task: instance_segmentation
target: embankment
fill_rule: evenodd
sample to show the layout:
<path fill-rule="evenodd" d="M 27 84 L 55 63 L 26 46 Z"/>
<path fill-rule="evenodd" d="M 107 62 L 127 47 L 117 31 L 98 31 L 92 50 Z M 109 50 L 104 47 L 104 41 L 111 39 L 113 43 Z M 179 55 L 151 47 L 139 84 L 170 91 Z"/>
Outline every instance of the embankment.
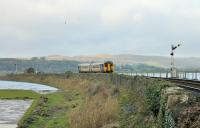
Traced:
<path fill-rule="evenodd" d="M 56 127 L 63 128 L 69 127 L 74 128 L 128 128 L 130 127 L 139 128 L 143 127 L 148 128 L 156 127 L 154 128 L 171 128 L 176 127 L 187 128 L 191 127 L 196 128 L 200 127 L 199 123 L 199 111 L 200 101 L 199 96 L 176 87 L 171 83 L 158 79 L 151 79 L 143 77 L 135 77 L 113 74 L 57 74 L 49 74 L 47 75 L 11 75 L 0 78 L 1 79 L 40 83 L 48 85 L 61 89 L 61 91 L 53 94 L 45 95 L 39 100 L 35 107 L 21 123 L 21 128 L 25 127 L 38 128 L 52 128 Z"/>

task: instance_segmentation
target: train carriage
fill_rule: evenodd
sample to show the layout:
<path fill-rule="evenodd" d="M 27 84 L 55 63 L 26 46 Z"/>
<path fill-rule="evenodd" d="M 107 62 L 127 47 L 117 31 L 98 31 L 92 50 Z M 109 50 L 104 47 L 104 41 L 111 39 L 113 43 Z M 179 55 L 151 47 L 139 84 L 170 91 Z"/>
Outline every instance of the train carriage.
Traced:
<path fill-rule="evenodd" d="M 106 61 L 108 62 L 100 63 L 96 63 L 84 64 L 80 64 L 78 65 L 78 69 L 79 73 L 110 73 L 114 72 L 114 65 L 112 61 Z"/>

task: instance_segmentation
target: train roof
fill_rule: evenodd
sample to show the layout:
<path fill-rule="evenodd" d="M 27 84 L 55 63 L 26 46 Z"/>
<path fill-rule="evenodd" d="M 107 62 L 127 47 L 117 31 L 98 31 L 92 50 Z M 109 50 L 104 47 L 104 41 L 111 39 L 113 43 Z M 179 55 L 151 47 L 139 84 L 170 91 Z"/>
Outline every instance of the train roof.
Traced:
<path fill-rule="evenodd" d="M 88 63 L 78 64 L 79 66 L 83 66 L 94 65 L 105 64 L 102 62 L 103 63 L 99 62 L 97 63 Z"/>
<path fill-rule="evenodd" d="M 103 63 L 108 63 L 113 64 L 113 61 L 106 61 Z"/>
<path fill-rule="evenodd" d="M 106 61 L 104 62 L 91 63 L 88 63 L 78 64 L 78 66 L 83 66 L 96 65 L 108 63 L 113 64 L 113 62 L 111 61 Z"/>
<path fill-rule="evenodd" d="M 78 66 L 87 66 L 92 65 L 88 63 L 84 63 L 82 64 L 78 64 Z"/>
<path fill-rule="evenodd" d="M 99 63 L 101 62 L 97 63 L 92 63 L 92 65 L 96 65 L 103 64 L 105 63 Z"/>

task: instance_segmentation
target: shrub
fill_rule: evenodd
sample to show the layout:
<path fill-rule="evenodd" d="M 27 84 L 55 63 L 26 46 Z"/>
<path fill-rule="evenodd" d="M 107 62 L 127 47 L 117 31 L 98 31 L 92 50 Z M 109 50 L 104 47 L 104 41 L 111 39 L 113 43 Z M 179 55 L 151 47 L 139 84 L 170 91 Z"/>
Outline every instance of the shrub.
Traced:
<path fill-rule="evenodd" d="M 67 78 L 71 77 L 73 74 L 73 72 L 71 71 L 66 71 L 65 74 Z"/>
<path fill-rule="evenodd" d="M 156 118 L 158 114 L 159 113 L 160 107 L 161 93 L 162 89 L 166 88 L 169 85 L 164 82 L 160 81 L 153 81 L 152 84 L 147 87 L 146 93 L 147 99 L 147 103 L 149 104 L 149 108 L 153 113 Z"/>
<path fill-rule="evenodd" d="M 25 73 L 30 74 L 34 74 L 35 73 L 35 69 L 31 67 L 27 69 L 26 68 Z"/>

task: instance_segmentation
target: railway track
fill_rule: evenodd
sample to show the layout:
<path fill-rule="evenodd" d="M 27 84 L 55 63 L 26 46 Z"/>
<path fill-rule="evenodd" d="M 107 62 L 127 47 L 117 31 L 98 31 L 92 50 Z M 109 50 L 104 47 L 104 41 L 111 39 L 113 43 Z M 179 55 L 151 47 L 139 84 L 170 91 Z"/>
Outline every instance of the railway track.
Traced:
<path fill-rule="evenodd" d="M 173 83 L 177 86 L 182 87 L 180 88 L 185 88 L 185 89 L 200 93 L 200 81 L 194 80 L 179 79 L 171 78 L 160 78 L 168 81 L 169 81 Z"/>
<path fill-rule="evenodd" d="M 195 92 L 200 93 L 200 81 L 199 80 L 195 80 L 183 79 L 171 78 L 157 77 L 144 76 L 144 77 L 156 79 L 161 79 L 169 81 L 172 83 L 176 84 L 175 85 L 188 90 Z"/>

